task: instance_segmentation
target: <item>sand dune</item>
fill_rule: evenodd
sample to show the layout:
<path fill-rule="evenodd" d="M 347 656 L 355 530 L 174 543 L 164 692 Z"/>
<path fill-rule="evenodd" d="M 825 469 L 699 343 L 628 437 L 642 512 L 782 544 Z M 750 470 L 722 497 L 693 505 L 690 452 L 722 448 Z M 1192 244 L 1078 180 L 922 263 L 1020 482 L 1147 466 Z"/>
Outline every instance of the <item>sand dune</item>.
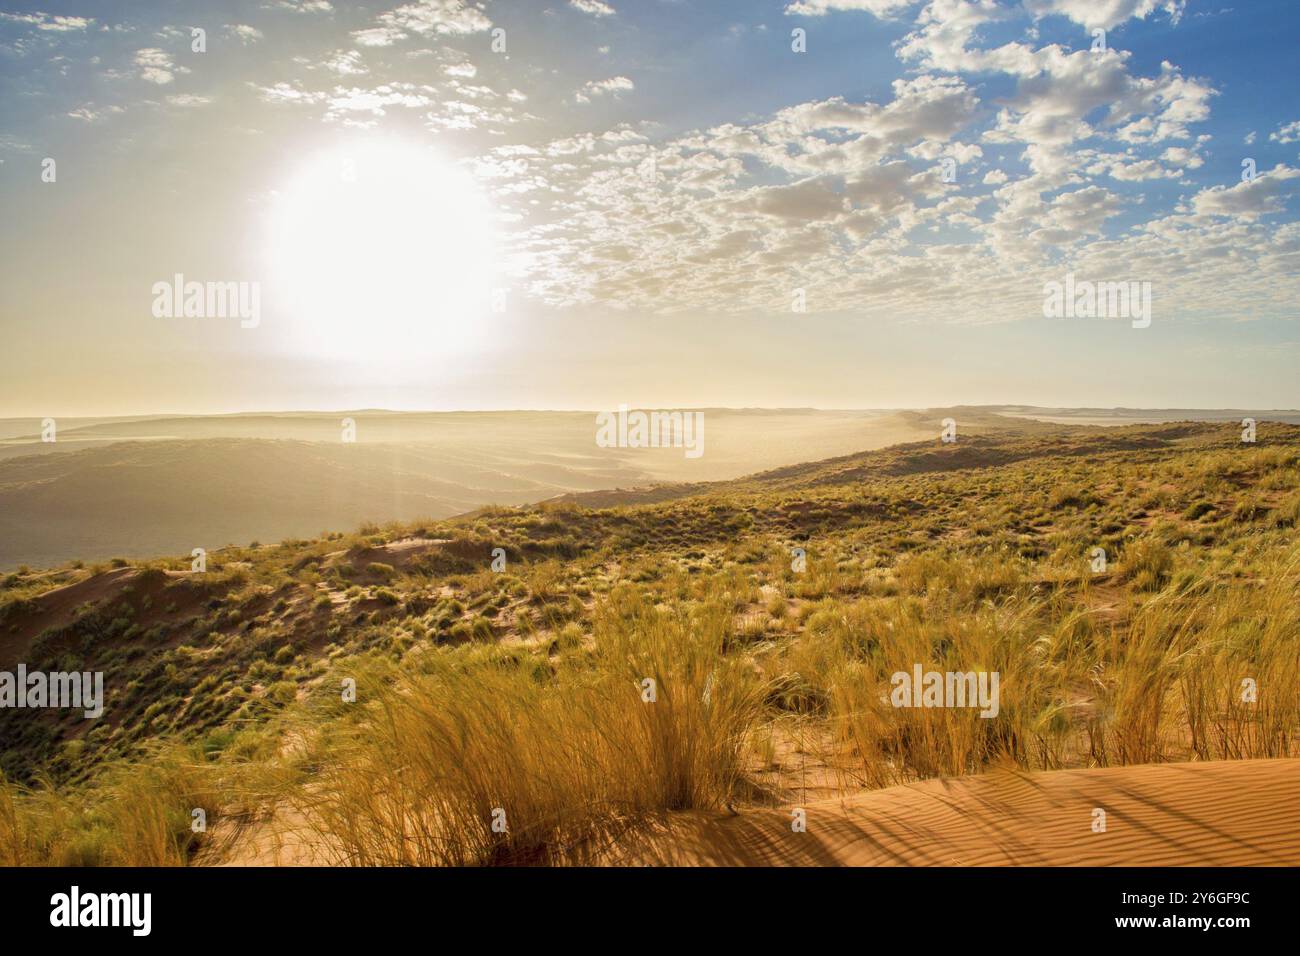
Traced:
<path fill-rule="evenodd" d="M 1040 773 L 999 772 L 975 777 L 930 781 L 807 804 L 807 832 L 792 833 L 790 810 L 675 815 L 648 839 L 622 840 L 596 862 L 618 864 L 756 866 L 776 865 L 925 866 L 1217 866 L 1300 865 L 1300 760 L 1280 759 L 1153 765 Z M 1106 811 L 1106 832 L 1093 832 L 1094 807 Z"/>
<path fill-rule="evenodd" d="M 120 594 L 123 588 L 139 575 L 139 569 L 126 567 L 91 575 L 80 580 L 48 590 L 31 601 L 32 611 L 21 620 L 0 631 L 0 669 L 13 666 L 28 653 L 32 640 L 44 631 L 66 626 L 74 620 L 78 608 L 88 603 L 99 602 Z"/>
<path fill-rule="evenodd" d="M 1275 759 L 1168 764 L 1034 773 L 1008 771 L 894 787 L 806 804 L 807 832 L 792 832 L 790 810 L 743 810 L 734 814 L 693 812 L 672 814 L 648 832 L 636 829 L 572 862 L 585 865 L 759 866 L 1300 866 L 1300 759 Z M 327 865 L 329 839 L 308 835 L 303 817 L 281 809 L 274 820 L 223 833 L 200 864 L 259 866 Z M 1105 810 L 1106 832 L 1093 831 L 1094 808 Z"/>

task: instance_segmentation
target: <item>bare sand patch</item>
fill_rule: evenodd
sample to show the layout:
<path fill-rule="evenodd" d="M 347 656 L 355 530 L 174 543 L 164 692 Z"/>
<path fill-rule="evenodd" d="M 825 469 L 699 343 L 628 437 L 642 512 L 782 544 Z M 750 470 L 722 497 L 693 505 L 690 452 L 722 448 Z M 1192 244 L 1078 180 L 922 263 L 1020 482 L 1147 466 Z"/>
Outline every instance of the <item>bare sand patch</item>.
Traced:
<path fill-rule="evenodd" d="M 790 810 L 745 811 L 734 815 L 694 813 L 671 815 L 649 834 L 627 839 L 600 854 L 599 863 L 613 864 L 757 866 L 779 865 L 918 866 L 1300 866 L 1300 759 L 1275 759 L 1168 764 L 1032 773 L 1008 771 L 894 787 L 806 805 L 807 832 L 792 832 Z M 1094 808 L 1106 811 L 1106 832 L 1093 831 Z"/>

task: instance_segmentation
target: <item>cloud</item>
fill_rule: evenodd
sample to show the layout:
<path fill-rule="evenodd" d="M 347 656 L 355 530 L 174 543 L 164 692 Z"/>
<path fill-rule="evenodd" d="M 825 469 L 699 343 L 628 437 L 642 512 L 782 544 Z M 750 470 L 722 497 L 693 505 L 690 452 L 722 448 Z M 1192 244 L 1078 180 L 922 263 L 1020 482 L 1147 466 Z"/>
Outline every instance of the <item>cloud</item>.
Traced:
<path fill-rule="evenodd" d="M 37 30 L 49 32 L 76 32 L 85 31 L 95 20 L 91 18 L 50 14 L 41 12 L 23 14 L 0 12 L 0 19 L 12 22 L 34 26 Z"/>
<path fill-rule="evenodd" d="M 569 5 L 574 8 L 584 13 L 599 17 L 613 16 L 616 12 L 614 8 L 601 0 L 569 0 Z"/>
<path fill-rule="evenodd" d="M 328 13 L 334 10 L 329 0 L 274 0 L 271 4 L 267 5 L 266 9 L 283 9 L 302 14 L 317 13 Z"/>
<path fill-rule="evenodd" d="M 392 45 L 407 36 L 406 32 L 393 27 L 375 27 L 357 31 L 352 34 L 355 43 L 362 46 L 373 47 L 383 47 Z"/>
<path fill-rule="evenodd" d="M 325 99 L 328 105 L 327 118 L 350 112 L 370 113 L 375 116 L 384 116 L 386 107 L 399 106 L 407 108 L 424 108 L 433 104 L 432 88 L 406 83 L 383 84 L 372 89 L 338 87 Z"/>
<path fill-rule="evenodd" d="M 1161 155 L 1162 160 L 1175 166 L 1185 169 L 1195 169 L 1199 168 L 1204 164 L 1204 160 L 1193 148 L 1179 147 L 1169 147 Z"/>
<path fill-rule="evenodd" d="M 1281 126 L 1269 135 L 1269 141 L 1287 144 L 1300 141 L 1300 119 Z"/>
<path fill-rule="evenodd" d="M 270 104 L 322 108 L 321 118 L 327 122 L 362 128 L 372 127 L 393 109 L 420 111 L 420 120 L 426 128 L 437 132 L 485 129 L 490 133 L 499 128 L 517 122 L 512 104 L 527 98 L 516 90 L 502 94 L 489 87 L 464 83 L 452 76 L 444 86 L 393 81 L 369 87 L 337 85 L 327 90 L 308 90 L 297 84 L 282 81 L 270 86 L 252 85 L 263 102 Z"/>
<path fill-rule="evenodd" d="M 340 76 L 351 76 L 368 74 L 369 68 L 363 63 L 361 53 L 355 50 L 347 51 L 336 51 L 325 59 L 324 64 L 327 69 Z"/>
<path fill-rule="evenodd" d="M 461 0 L 416 0 L 375 17 L 375 26 L 352 33 L 356 43 L 366 46 L 389 46 L 414 34 L 419 36 L 442 35 L 466 35 L 489 30 L 493 25 L 480 4 Z"/>
<path fill-rule="evenodd" d="M 96 107 L 93 103 L 87 103 L 70 111 L 65 115 L 84 122 L 96 122 L 108 115 L 124 113 L 123 107 L 114 105 L 103 108 Z"/>
<path fill-rule="evenodd" d="M 909 80 L 896 80 L 893 85 L 894 99 L 887 104 L 853 103 L 839 97 L 802 103 L 779 111 L 771 120 L 744 128 L 728 124 L 690 141 L 693 146 L 716 149 L 730 155 L 748 155 L 793 174 L 843 173 L 873 162 L 898 149 L 912 147 L 932 158 L 952 150 L 947 141 L 974 118 L 978 100 L 960 78 L 925 75 Z M 978 146 L 961 147 L 959 161 L 979 155 Z"/>
<path fill-rule="evenodd" d="M 133 62 L 139 69 L 139 77 L 147 82 L 165 86 L 172 82 L 176 73 L 189 73 L 188 68 L 176 66 L 170 54 L 159 48 L 146 48 L 136 51 Z"/>
<path fill-rule="evenodd" d="M 737 213 L 764 216 L 786 221 L 804 222 L 836 218 L 848 209 L 847 197 L 833 188 L 835 182 L 827 178 L 815 178 L 791 185 L 756 188 L 729 202 L 729 208 Z"/>
<path fill-rule="evenodd" d="M 623 92 L 632 91 L 635 87 L 633 81 L 624 76 L 616 76 L 607 79 L 596 81 L 590 81 L 575 94 L 575 100 L 580 103 L 590 102 L 591 97 L 609 94 L 616 95 Z"/>
<path fill-rule="evenodd" d="M 205 96 L 189 94 L 178 94 L 174 95 L 170 95 L 166 98 L 168 103 L 174 106 L 185 108 L 191 108 L 206 105 L 212 102 L 212 98 Z"/>
<path fill-rule="evenodd" d="M 1058 246 L 1076 242 L 1099 233 L 1105 221 L 1121 212 L 1124 207 L 1123 200 L 1116 194 L 1098 186 L 1091 186 L 1059 194 L 1045 209 L 1041 227 L 1030 234 L 1030 239 Z"/>
<path fill-rule="evenodd" d="M 784 8 L 785 15 L 810 16 L 822 16 L 833 11 L 863 11 L 868 12 L 880 18 L 886 18 L 914 4 L 917 0 L 795 0 Z"/>
<path fill-rule="evenodd" d="M 282 81 L 268 87 L 255 86 L 263 102 L 274 104 L 299 103 L 323 103 L 329 94 L 322 92 L 305 91 Z"/>
<path fill-rule="evenodd" d="M 1133 77 L 1127 70 L 1128 53 L 1113 50 L 1094 52 L 1089 49 L 1069 51 L 1054 43 L 1038 49 L 1013 41 L 991 49 L 972 46 L 978 27 L 1010 17 L 1012 11 L 989 0 L 933 0 L 918 17 L 918 27 L 899 44 L 899 56 L 931 70 L 955 73 L 1004 73 L 1016 78 L 1017 85 L 998 118 L 997 128 L 985 137 L 991 142 L 1022 142 L 1041 145 L 1064 145 L 1096 135 L 1109 135 L 1132 144 L 1190 137 L 1186 125 L 1209 118 L 1209 100 L 1218 92 L 1203 81 L 1185 76 L 1167 60 L 1156 77 Z M 1104 108 L 1100 128 L 1085 119 Z"/>
<path fill-rule="evenodd" d="M 1282 198 L 1294 192 L 1283 185 L 1286 181 L 1300 176 L 1300 170 L 1280 164 L 1267 172 L 1259 173 L 1253 180 L 1241 182 L 1231 187 L 1215 186 L 1200 191 L 1193 199 L 1193 207 L 1197 213 L 1205 215 L 1235 217 L 1251 220 L 1267 214 L 1279 212 L 1284 208 Z"/>
<path fill-rule="evenodd" d="M 1109 29 L 1132 18 L 1143 19 L 1159 10 L 1167 13 L 1174 24 L 1179 21 L 1185 9 L 1186 0 L 1024 0 L 1024 8 L 1036 18 L 1054 14 L 1059 14 L 1090 29 L 1097 28 Z"/>
<path fill-rule="evenodd" d="M 240 40 L 240 42 L 246 45 L 258 42 L 264 37 L 263 33 L 255 27 L 245 24 L 226 24 L 225 29 L 227 34 Z"/>

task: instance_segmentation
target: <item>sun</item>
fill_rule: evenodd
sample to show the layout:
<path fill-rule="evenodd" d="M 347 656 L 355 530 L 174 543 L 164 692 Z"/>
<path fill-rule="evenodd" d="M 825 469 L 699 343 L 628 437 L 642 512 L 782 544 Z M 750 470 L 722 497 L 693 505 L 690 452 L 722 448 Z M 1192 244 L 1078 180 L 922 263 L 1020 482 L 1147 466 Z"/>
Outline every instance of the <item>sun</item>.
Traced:
<path fill-rule="evenodd" d="M 392 364 L 471 349 L 482 341 L 495 290 L 500 289 L 492 210 L 470 173 L 440 158 L 429 148 L 405 142 L 378 141 L 321 152 L 311 156 L 275 195 L 268 252 L 269 302 L 287 321 L 294 351 L 322 357 Z"/>

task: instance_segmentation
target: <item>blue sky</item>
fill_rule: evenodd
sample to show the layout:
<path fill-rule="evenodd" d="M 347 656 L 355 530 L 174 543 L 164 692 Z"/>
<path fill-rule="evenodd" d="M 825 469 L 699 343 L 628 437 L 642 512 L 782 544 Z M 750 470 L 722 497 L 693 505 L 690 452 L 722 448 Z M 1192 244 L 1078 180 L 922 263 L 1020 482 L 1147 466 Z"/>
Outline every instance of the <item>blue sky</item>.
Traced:
<path fill-rule="evenodd" d="M 288 407 L 573 407 L 723 405 L 882 407 L 994 402 L 1076 406 L 1298 406 L 1296 302 L 1300 299 L 1300 112 L 1294 63 L 1300 4 L 1270 0 L 1233 5 L 1188 0 L 808 0 L 733 3 L 699 0 L 351 3 L 263 0 L 259 2 L 0 4 L 0 200 L 3 414 L 99 414 Z M 263 310 L 255 329 L 221 319 L 160 318 L 150 311 L 152 286 L 179 273 L 197 281 L 257 283 Z M 1151 283 L 1152 323 L 1138 328 L 1123 317 L 1045 318 L 1044 287 L 1068 274 L 1093 282 Z M 340 164 L 361 169 L 360 183 L 332 175 Z"/>

